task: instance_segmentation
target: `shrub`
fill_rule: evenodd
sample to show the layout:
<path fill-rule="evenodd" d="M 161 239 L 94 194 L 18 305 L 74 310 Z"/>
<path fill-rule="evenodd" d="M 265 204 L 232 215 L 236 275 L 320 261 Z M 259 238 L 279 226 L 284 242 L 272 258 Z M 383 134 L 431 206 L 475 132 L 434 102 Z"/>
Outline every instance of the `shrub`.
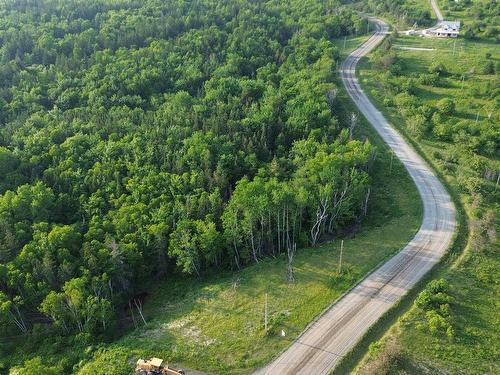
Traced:
<path fill-rule="evenodd" d="M 419 82 L 423 85 L 434 86 L 434 87 L 439 86 L 440 81 L 438 73 L 431 73 L 427 74 L 420 74 L 419 78 Z"/>
<path fill-rule="evenodd" d="M 416 103 L 418 103 L 418 99 L 414 96 L 404 92 L 403 93 L 397 94 L 394 98 L 394 102 L 398 109 L 403 110 L 412 109 L 414 108 Z"/>
<path fill-rule="evenodd" d="M 429 308 L 431 306 L 432 302 L 432 297 L 430 292 L 426 289 L 419 293 L 419 294 L 415 300 L 414 304 L 419 308 L 424 310 Z"/>
<path fill-rule="evenodd" d="M 427 131 L 429 127 L 427 122 L 425 118 L 422 114 L 417 114 L 415 115 L 410 117 L 407 121 L 407 127 L 410 133 L 416 137 L 419 138 L 423 137 Z"/>
<path fill-rule="evenodd" d="M 447 282 L 443 279 L 438 279 L 436 280 L 432 280 L 426 288 L 419 294 L 415 300 L 415 305 L 423 310 L 440 309 L 442 305 L 448 305 L 448 307 L 443 308 L 449 312 L 449 303 L 453 302 L 453 297 L 447 294 L 449 287 Z"/>
<path fill-rule="evenodd" d="M 433 114 L 434 114 L 434 110 L 433 108 L 425 104 L 418 107 L 418 113 L 422 114 L 425 118 L 426 120 L 430 120 L 431 119 Z"/>
<path fill-rule="evenodd" d="M 450 338 L 454 336 L 454 330 L 451 324 L 450 319 L 442 316 L 434 310 L 429 310 L 431 311 L 426 312 L 427 323 L 429 330 L 432 334 L 444 333 Z"/>
<path fill-rule="evenodd" d="M 452 115 L 455 111 L 455 104 L 452 100 L 448 98 L 444 98 L 439 101 L 436 105 L 437 110 L 442 114 L 447 115 Z"/>
<path fill-rule="evenodd" d="M 454 336 L 454 330 L 452 324 L 452 317 L 450 305 L 453 301 L 453 297 L 448 294 L 449 289 L 449 285 L 446 280 L 442 279 L 432 280 L 429 284 L 417 297 L 414 302 L 415 306 L 425 311 L 426 325 L 432 334 L 444 333 L 451 338 Z M 423 324 L 421 328 L 425 327 Z"/>
<path fill-rule="evenodd" d="M 474 39 L 476 35 L 475 34 L 474 30 L 469 26 L 468 26 L 465 31 L 464 36 L 467 39 Z"/>
<path fill-rule="evenodd" d="M 370 353 L 374 354 L 373 358 L 371 359 L 360 369 L 359 373 L 363 375 L 369 375 L 373 374 L 382 375 L 387 375 L 393 373 L 394 371 L 402 361 L 404 354 L 400 343 L 394 339 L 392 339 L 386 343 L 383 348 L 372 346 L 370 346 Z"/>
<path fill-rule="evenodd" d="M 490 60 L 491 61 L 488 61 L 482 66 L 481 73 L 486 75 L 495 74 L 495 67 L 494 62 Z"/>
<path fill-rule="evenodd" d="M 432 293 L 447 292 L 449 289 L 449 284 L 443 278 L 439 278 L 441 279 L 432 280 L 427 287 Z"/>
<path fill-rule="evenodd" d="M 40 357 L 36 357 L 29 360 L 25 361 L 23 366 L 19 367 L 15 367 L 10 370 L 9 375 L 40 375 L 42 374 L 47 375 L 62 375 L 63 373 L 61 369 L 57 367 L 48 365 L 44 363 Z"/>
<path fill-rule="evenodd" d="M 436 74 L 439 76 L 444 76 L 448 73 L 444 64 L 436 62 L 433 62 L 429 67 L 428 71 L 432 74 Z"/>

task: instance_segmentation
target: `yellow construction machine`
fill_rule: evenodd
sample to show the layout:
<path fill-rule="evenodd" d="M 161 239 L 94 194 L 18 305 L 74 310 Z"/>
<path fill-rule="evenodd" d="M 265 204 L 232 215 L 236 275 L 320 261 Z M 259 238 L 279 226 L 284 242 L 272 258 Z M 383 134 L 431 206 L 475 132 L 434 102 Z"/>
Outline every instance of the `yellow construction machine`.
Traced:
<path fill-rule="evenodd" d="M 174 369 L 169 367 L 162 359 L 158 358 L 152 358 L 148 360 L 140 359 L 137 362 L 135 371 L 137 375 L 186 375 L 185 371 L 180 369 Z"/>

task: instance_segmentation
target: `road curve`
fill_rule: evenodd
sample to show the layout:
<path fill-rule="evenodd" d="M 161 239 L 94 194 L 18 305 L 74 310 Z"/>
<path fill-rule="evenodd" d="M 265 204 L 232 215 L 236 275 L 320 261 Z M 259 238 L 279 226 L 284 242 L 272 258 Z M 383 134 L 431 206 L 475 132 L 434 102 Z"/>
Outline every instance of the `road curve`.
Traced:
<path fill-rule="evenodd" d="M 388 26 L 380 20 L 373 20 L 377 26 L 376 33 L 360 47 L 349 55 L 341 66 L 341 78 L 350 96 L 363 114 L 404 165 L 417 187 L 424 206 L 423 221 L 419 231 L 406 247 L 369 275 L 353 289 L 312 322 L 288 349 L 263 369 L 258 370 L 256 374 L 312 374 L 317 375 L 330 373 L 340 361 L 359 341 L 371 326 L 412 288 L 441 258 L 451 243 L 456 224 L 454 206 L 448 193 L 426 162 L 422 159 L 374 106 L 363 92 L 356 78 L 355 69 L 359 60 L 377 46 L 388 32 Z"/>

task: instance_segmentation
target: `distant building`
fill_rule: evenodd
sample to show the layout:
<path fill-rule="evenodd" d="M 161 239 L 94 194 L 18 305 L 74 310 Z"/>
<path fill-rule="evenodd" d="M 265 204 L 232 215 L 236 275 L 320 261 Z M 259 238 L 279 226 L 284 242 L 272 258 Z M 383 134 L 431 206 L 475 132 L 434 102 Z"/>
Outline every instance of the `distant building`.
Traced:
<path fill-rule="evenodd" d="M 460 30 L 460 25 L 461 25 L 460 21 L 442 21 L 437 25 L 430 29 L 428 29 L 426 34 L 430 36 L 440 37 L 444 37 L 457 38 L 459 34 Z"/>

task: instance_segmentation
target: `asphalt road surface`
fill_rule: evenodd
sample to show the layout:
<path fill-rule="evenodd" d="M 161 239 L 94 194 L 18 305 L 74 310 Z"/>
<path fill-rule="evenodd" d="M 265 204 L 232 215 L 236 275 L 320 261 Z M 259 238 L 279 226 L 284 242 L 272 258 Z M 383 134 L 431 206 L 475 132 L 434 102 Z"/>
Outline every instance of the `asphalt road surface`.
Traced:
<path fill-rule="evenodd" d="M 441 258 L 451 243 L 456 224 L 454 206 L 449 195 L 432 170 L 427 164 L 389 123 L 367 98 L 357 81 L 355 69 L 360 58 L 368 53 L 380 43 L 388 32 L 388 26 L 380 20 L 373 20 L 377 26 L 377 32 L 343 62 L 341 69 L 342 80 L 350 96 L 364 115 L 405 166 L 418 189 L 424 206 L 423 222 L 418 232 L 406 247 L 369 275 L 351 291 L 335 303 L 325 312 L 313 321 L 299 337 L 292 343 L 290 347 L 264 368 L 259 370 L 256 374 L 274 374 L 278 375 L 291 374 L 329 374 L 346 354 L 355 346 L 371 326 L 415 285 Z"/>

